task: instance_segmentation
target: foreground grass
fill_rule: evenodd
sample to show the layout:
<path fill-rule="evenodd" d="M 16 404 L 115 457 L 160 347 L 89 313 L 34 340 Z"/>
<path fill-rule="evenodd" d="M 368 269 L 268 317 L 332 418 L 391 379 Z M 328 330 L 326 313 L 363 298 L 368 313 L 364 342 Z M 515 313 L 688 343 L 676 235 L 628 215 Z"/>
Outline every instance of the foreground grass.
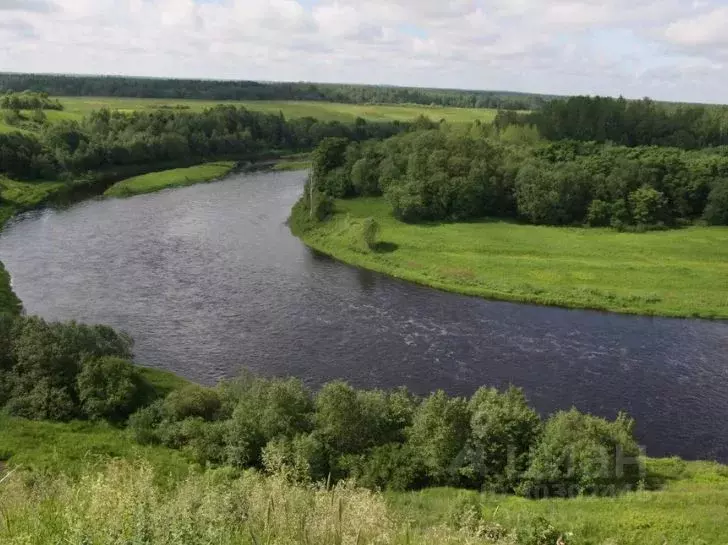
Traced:
<path fill-rule="evenodd" d="M 123 180 L 110 187 L 104 194 L 113 197 L 125 197 L 140 194 L 153 192 L 172 187 L 179 187 L 218 179 L 228 173 L 235 166 L 235 162 L 229 161 L 207 163 L 186 168 L 180 168 L 151 173 Z"/>
<path fill-rule="evenodd" d="M 693 227 L 687 229 L 635 234 L 602 229 L 562 228 L 522 225 L 500 221 L 428 225 L 408 225 L 393 219 L 386 201 L 374 198 L 338 201 L 336 217 L 304 234 L 307 245 L 345 262 L 444 290 L 488 298 L 629 313 L 685 317 L 728 318 L 728 228 L 714 227 L 709 228 Z M 379 251 L 365 252 L 352 245 L 350 219 L 374 217 L 381 227 Z"/>
<path fill-rule="evenodd" d="M 528 541 L 528 534 L 545 520 L 565 536 L 568 545 L 643 545 L 728 543 L 728 468 L 717 464 L 669 459 L 648 461 L 648 482 L 662 486 L 660 490 L 631 492 L 614 498 L 583 498 L 532 500 L 452 489 L 427 489 L 419 492 L 377 494 L 344 484 L 333 489 L 289 484 L 282 476 L 266 477 L 254 473 L 225 470 L 204 470 L 191 463 L 182 453 L 162 447 L 135 446 L 124 430 L 99 423 L 58 423 L 36 422 L 0 416 L 0 458 L 19 470 L 0 486 L 0 542 L 14 544 L 79 543 L 110 544 L 125 543 L 174 544 L 345 543 L 420 543 L 549 545 L 553 542 Z"/>
<path fill-rule="evenodd" d="M 404 494 L 387 494 L 388 501 L 394 508 L 412 521 L 413 525 L 434 526 L 452 519 L 454 506 L 472 506 L 488 525 L 514 528 L 543 517 L 559 530 L 567 534 L 567 542 L 577 544 L 649 545 L 682 544 L 728 544 L 728 468 L 717 464 L 702 462 L 686 462 L 676 459 L 648 460 L 648 466 L 651 471 L 662 475 L 666 482 L 661 490 L 628 493 L 615 498 L 586 497 L 567 499 L 526 500 L 522 498 L 480 494 L 473 492 L 449 489 L 432 489 Z"/>

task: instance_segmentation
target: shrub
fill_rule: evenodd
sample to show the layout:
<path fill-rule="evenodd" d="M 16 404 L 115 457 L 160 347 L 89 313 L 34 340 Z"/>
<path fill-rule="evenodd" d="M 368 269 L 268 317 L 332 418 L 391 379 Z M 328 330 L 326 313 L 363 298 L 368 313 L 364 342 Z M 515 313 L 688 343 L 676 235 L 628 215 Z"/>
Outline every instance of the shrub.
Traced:
<path fill-rule="evenodd" d="M 29 419 L 42 420 L 67 421 L 78 416 L 78 405 L 67 388 L 56 386 L 46 378 L 40 378 L 31 389 L 27 390 L 25 385 L 20 393 L 16 387 L 12 392 L 6 408 L 11 415 Z"/>
<path fill-rule="evenodd" d="M 590 205 L 587 214 L 587 224 L 593 227 L 604 227 L 610 225 L 612 213 L 612 205 L 609 203 L 595 198 Z"/>
<path fill-rule="evenodd" d="M 306 483 L 319 482 L 326 478 L 328 470 L 327 459 L 323 444 L 319 441 L 315 434 L 299 434 L 292 438 L 279 437 L 270 441 L 263 450 L 262 457 L 263 465 L 267 472 L 274 474 L 283 475 L 293 482 Z"/>
<path fill-rule="evenodd" d="M 460 472 L 463 460 L 464 448 L 470 432 L 469 425 L 470 415 L 466 401 L 461 398 L 450 398 L 442 391 L 438 391 L 425 400 L 418 408 L 414 415 L 412 425 L 408 432 L 410 444 L 419 457 L 432 484 L 443 485 L 454 485 L 460 482 Z"/>
<path fill-rule="evenodd" d="M 164 414 L 172 420 L 179 421 L 193 417 L 198 417 L 208 421 L 214 420 L 218 415 L 221 409 L 221 402 L 219 394 L 216 390 L 196 385 L 189 385 L 179 390 L 173 391 L 166 399 L 163 406 Z"/>
<path fill-rule="evenodd" d="M 110 357 L 91 359 L 85 361 L 77 379 L 79 399 L 86 415 L 92 418 L 104 418 L 114 421 L 120 421 L 125 419 L 138 408 L 144 402 L 145 385 L 140 372 L 129 362 L 120 358 Z"/>
<path fill-rule="evenodd" d="M 419 457 L 410 444 L 389 443 L 372 449 L 365 454 L 346 457 L 341 461 L 341 465 L 346 468 L 349 475 L 356 480 L 359 485 L 372 489 L 403 491 L 423 486 L 426 482 L 426 471 Z"/>
<path fill-rule="evenodd" d="M 648 186 L 644 186 L 629 194 L 629 200 L 632 211 L 633 218 L 636 223 L 648 225 L 657 223 L 664 220 L 667 215 L 667 199 L 663 193 Z"/>
<path fill-rule="evenodd" d="M 520 493 L 531 496 L 570 496 L 584 493 L 605 495 L 614 494 L 627 487 L 634 487 L 641 478 L 641 467 L 639 461 L 640 451 L 633 435 L 634 422 L 621 414 L 614 422 L 581 413 L 573 409 L 568 412 L 558 412 L 547 421 L 540 443 L 534 449 L 530 466 L 519 489 Z"/>
<path fill-rule="evenodd" d="M 160 443 L 161 439 L 158 428 L 164 417 L 164 400 L 160 399 L 150 405 L 139 410 L 130 416 L 128 423 L 128 428 L 134 440 L 143 445 Z"/>
<path fill-rule="evenodd" d="M 380 227 L 378 222 L 373 218 L 369 217 L 362 220 L 361 232 L 363 241 L 367 249 L 374 249 L 377 243 L 377 239 L 380 231 Z"/>
<path fill-rule="evenodd" d="M 480 388 L 469 401 L 470 423 L 470 435 L 466 447 L 464 472 L 474 484 L 499 492 L 512 492 L 529 466 L 529 452 L 536 443 L 541 432 L 541 421 L 538 415 L 527 403 L 522 391 L 512 387 L 502 394 L 495 389 Z"/>

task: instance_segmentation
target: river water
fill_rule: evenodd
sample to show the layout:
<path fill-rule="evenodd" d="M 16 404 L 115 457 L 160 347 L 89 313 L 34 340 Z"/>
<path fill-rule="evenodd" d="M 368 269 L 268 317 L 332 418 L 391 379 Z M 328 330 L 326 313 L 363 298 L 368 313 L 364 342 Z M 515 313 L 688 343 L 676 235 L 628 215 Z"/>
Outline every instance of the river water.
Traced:
<path fill-rule="evenodd" d="M 728 461 L 728 323 L 629 316 L 487 301 L 439 292 L 341 264 L 310 251 L 289 233 L 284 221 L 302 189 L 303 173 L 237 175 L 215 184 L 204 184 L 121 200 L 90 200 L 67 209 L 30 212 L 13 221 L 0 237 L 0 258 L 13 276 L 13 286 L 29 313 L 52 319 L 104 323 L 129 332 L 135 339 L 136 360 L 210 385 L 245 368 L 267 376 L 297 376 L 313 387 L 340 377 L 359 387 L 393 387 L 404 385 L 421 394 L 441 388 L 453 394 L 470 394 L 480 385 L 523 387 L 531 403 L 543 414 L 572 407 L 610 418 L 623 409 L 637 420 L 637 435 L 649 456 L 675 455 Z"/>

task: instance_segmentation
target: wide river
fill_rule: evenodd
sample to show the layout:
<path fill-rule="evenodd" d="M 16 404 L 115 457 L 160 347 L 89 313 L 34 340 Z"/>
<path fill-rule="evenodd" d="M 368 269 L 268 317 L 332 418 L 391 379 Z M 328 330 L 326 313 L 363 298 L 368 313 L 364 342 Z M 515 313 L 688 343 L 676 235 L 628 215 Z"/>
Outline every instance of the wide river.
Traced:
<path fill-rule="evenodd" d="M 119 200 L 90 200 L 67 209 L 30 212 L 12 222 L 0 237 L 0 257 L 13 276 L 13 285 L 29 313 L 52 319 L 104 323 L 128 331 L 135 339 L 136 360 L 210 385 L 245 368 L 264 375 L 297 376 L 314 387 L 332 379 L 344 379 L 359 387 L 393 387 L 404 385 L 421 394 L 441 388 L 453 394 L 470 394 L 481 385 L 503 387 L 513 384 L 524 388 L 531 403 L 543 414 L 572 407 L 613 418 L 622 409 L 638 420 L 637 433 L 648 454 L 728 460 L 728 323 L 641 317 L 494 302 L 439 292 L 347 266 L 311 252 L 290 234 L 284 221 L 302 189 L 303 173 L 236 175 L 224 181 Z"/>

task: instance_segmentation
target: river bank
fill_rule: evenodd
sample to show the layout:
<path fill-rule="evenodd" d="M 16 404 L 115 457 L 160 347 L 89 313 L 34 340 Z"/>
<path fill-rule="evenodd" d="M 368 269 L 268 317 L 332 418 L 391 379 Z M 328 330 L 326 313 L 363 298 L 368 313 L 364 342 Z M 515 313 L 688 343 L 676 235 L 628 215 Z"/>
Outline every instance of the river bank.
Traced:
<path fill-rule="evenodd" d="M 412 543 L 403 536 L 436 536 L 431 543 L 509 544 L 530 545 L 544 541 L 528 541 L 528 534 L 537 528 L 561 534 L 569 544 L 610 543 L 633 545 L 672 543 L 725 543 L 728 539 L 728 467 L 710 462 L 687 462 L 676 458 L 656 459 L 645 459 L 646 476 L 643 489 L 611 497 L 581 497 L 534 499 L 451 488 L 430 488 L 418 491 L 376 493 L 350 485 L 332 488 L 331 493 L 345 493 L 337 509 L 350 512 L 357 494 L 380 503 L 380 515 L 397 537 L 382 543 Z M 105 492 L 92 500 L 110 514 L 109 525 L 126 505 L 138 506 L 138 501 L 124 502 L 131 490 L 148 494 L 144 509 L 153 509 L 147 499 L 167 497 L 170 491 L 182 490 L 191 483 L 219 483 L 223 496 L 241 482 L 276 483 L 286 506 L 292 497 L 312 497 L 318 487 L 285 483 L 261 472 L 206 469 L 195 462 L 193 449 L 179 450 L 160 445 L 141 445 L 133 441 L 128 430 L 102 422 L 80 421 L 64 423 L 27 420 L 0 415 L 0 479 L 5 468 L 18 470 L 16 476 L 30 478 L 45 495 L 44 509 L 37 511 L 36 498 L 15 479 L 0 484 L 5 502 L 3 515 L 16 523 L 1 526 L 0 537 L 16 544 L 25 531 L 48 537 L 59 530 L 58 519 L 52 515 L 63 511 L 83 513 L 87 504 L 75 505 L 81 491 Z M 168 393 L 184 388 L 190 383 L 171 374 L 144 369 L 144 376 L 161 392 Z M 217 505 L 212 512 L 226 521 L 229 506 Z M 254 502 L 268 507 L 269 517 L 278 504 L 265 495 L 265 501 Z M 161 520 L 144 529 L 155 534 L 164 530 Z M 198 509 L 180 510 L 177 502 L 175 516 L 189 517 Z M 195 487 L 194 501 L 205 501 L 199 487 Z M 287 522 L 275 530 L 287 533 Z M 68 505 L 61 499 L 68 493 Z M 99 532 L 105 527 L 96 521 Z M 416 539 L 417 544 L 429 541 Z"/>
<path fill-rule="evenodd" d="M 331 219 L 296 234 L 310 247 L 344 262 L 442 290 L 490 299 L 655 316 L 728 319 L 728 227 L 694 227 L 678 230 L 643 233 L 622 233 L 609 229 L 562 228 L 525 225 L 497 220 L 466 223 L 405 224 L 392 217 L 388 204 L 380 197 L 336 201 L 336 213 Z M 370 216 L 380 225 L 379 243 L 371 252 L 352 242 L 352 224 Z"/>

